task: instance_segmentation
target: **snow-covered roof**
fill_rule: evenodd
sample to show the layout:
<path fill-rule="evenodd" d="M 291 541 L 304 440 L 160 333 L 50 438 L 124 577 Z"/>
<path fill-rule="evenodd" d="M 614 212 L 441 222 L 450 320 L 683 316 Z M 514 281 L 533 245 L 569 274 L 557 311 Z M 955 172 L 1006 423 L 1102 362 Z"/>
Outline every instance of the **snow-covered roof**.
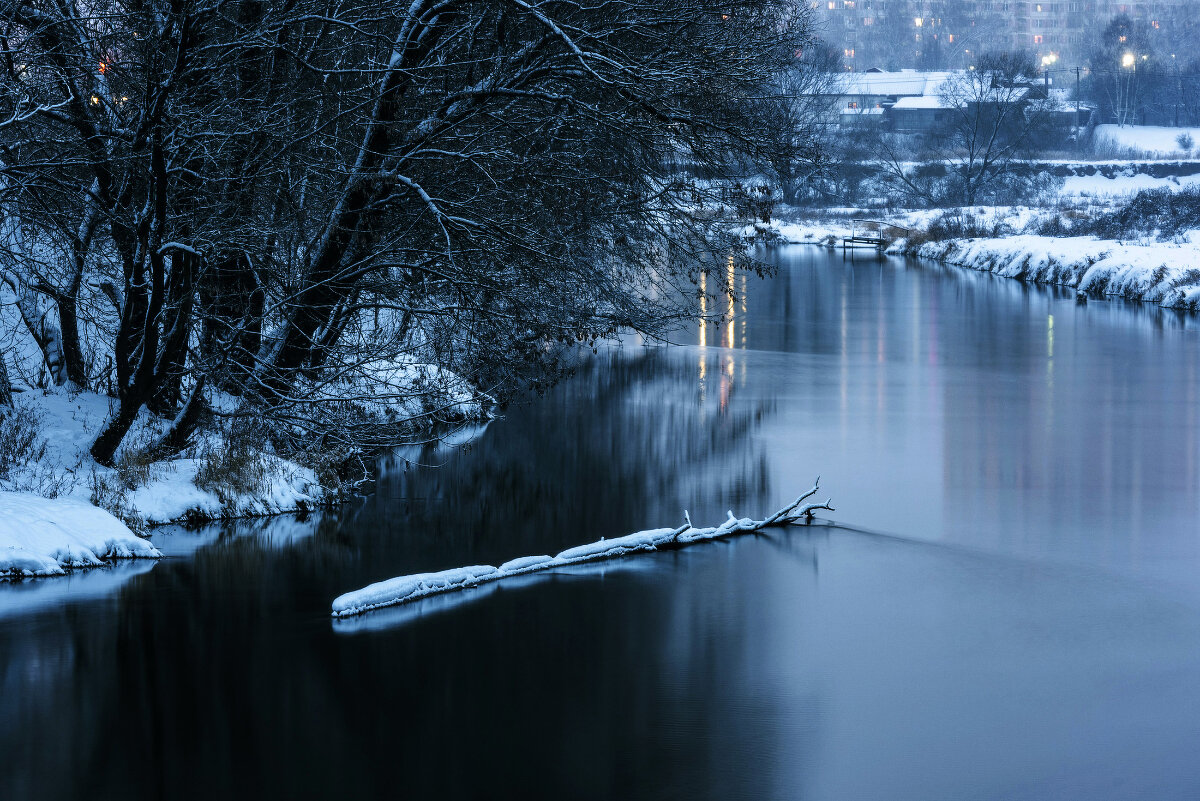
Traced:
<path fill-rule="evenodd" d="M 882 115 L 886 111 L 880 107 L 872 107 L 868 108 L 847 108 L 842 110 L 842 116 L 850 115 L 854 116 L 869 115 Z"/>
<path fill-rule="evenodd" d="M 904 70 L 893 72 L 849 73 L 839 76 L 838 89 L 840 94 L 849 95 L 912 96 L 935 95 L 940 91 L 941 86 L 953 73 L 944 71 L 926 72 Z"/>
<path fill-rule="evenodd" d="M 892 109 L 900 110 L 905 109 L 941 109 L 951 107 L 938 96 L 919 96 L 917 97 L 903 97 L 897 100 Z"/>

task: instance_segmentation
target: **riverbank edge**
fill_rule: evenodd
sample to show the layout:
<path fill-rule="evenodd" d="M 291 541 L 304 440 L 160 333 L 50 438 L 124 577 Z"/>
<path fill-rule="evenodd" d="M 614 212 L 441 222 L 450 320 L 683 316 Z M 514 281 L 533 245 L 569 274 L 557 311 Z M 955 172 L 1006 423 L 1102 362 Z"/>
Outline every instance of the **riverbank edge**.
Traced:
<path fill-rule="evenodd" d="M 885 254 L 909 256 L 1014 279 L 1030 284 L 1064 286 L 1091 297 L 1115 297 L 1157 305 L 1170 310 L 1200 312 L 1200 241 L 1130 243 L 1089 237 L 1056 237 L 1026 234 L 991 238 L 956 238 L 927 242 L 920 231 L 889 242 Z M 768 224 L 757 224 L 748 239 L 768 244 L 806 244 L 836 250 L 850 229 L 819 222 L 774 220 Z"/>
<path fill-rule="evenodd" d="M 7 423 L 8 439 L 24 443 L 19 453 L 6 454 L 5 480 L 0 482 L 0 583 L 61 575 L 123 561 L 123 550 L 96 546 L 80 557 L 81 541 L 100 519 L 153 548 L 152 531 L 177 524 L 190 528 L 227 521 L 295 516 L 301 520 L 313 513 L 333 510 L 360 496 L 367 468 L 352 473 L 343 470 L 319 472 L 254 445 L 241 455 L 236 468 L 246 472 L 241 476 L 217 476 L 203 457 L 180 458 L 143 464 L 136 460 L 105 469 L 91 460 L 86 447 L 107 413 L 108 399 L 96 393 L 37 390 L 18 394 Z M 461 431 L 483 427 L 495 417 L 494 401 L 481 393 L 454 423 L 427 423 L 411 432 L 413 440 L 421 442 L 462 442 Z M 141 437 L 152 435 L 159 422 L 144 415 L 138 423 Z M 208 444 L 213 452 L 229 451 L 231 445 L 220 437 Z M 65 503 L 76 510 L 65 523 L 59 510 Z M 3 524 L 19 517 L 27 522 L 21 528 Z M 35 541 L 27 541 L 26 532 L 32 528 L 41 532 Z"/>

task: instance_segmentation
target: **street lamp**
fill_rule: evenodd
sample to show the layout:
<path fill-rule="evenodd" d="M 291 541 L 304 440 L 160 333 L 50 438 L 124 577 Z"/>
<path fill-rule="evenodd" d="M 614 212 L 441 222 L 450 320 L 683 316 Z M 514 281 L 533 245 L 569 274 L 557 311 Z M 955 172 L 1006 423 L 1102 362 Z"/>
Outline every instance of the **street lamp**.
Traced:
<path fill-rule="evenodd" d="M 1136 58 L 1133 53 L 1127 52 L 1122 55 L 1121 62 L 1121 66 L 1125 68 L 1133 68 L 1136 63 Z"/>
<path fill-rule="evenodd" d="M 1057 54 L 1053 53 L 1050 53 L 1041 57 L 1041 65 L 1043 69 L 1045 90 L 1047 94 L 1047 100 L 1049 97 L 1049 74 L 1050 68 L 1058 59 Z"/>

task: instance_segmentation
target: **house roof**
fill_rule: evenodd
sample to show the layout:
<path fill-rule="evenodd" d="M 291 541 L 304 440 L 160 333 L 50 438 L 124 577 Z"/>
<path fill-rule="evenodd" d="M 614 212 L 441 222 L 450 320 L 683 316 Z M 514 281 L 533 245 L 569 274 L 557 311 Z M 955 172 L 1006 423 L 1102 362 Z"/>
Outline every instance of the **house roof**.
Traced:
<path fill-rule="evenodd" d="M 902 97 L 893 105 L 893 109 L 899 110 L 908 109 L 941 109 L 952 107 L 936 95 L 934 96 Z"/>
<path fill-rule="evenodd" d="M 848 73 L 839 76 L 837 87 L 838 93 L 844 95 L 923 96 L 939 94 L 941 85 L 953 74 L 949 72 L 923 72 L 905 70 L 892 72 Z"/>

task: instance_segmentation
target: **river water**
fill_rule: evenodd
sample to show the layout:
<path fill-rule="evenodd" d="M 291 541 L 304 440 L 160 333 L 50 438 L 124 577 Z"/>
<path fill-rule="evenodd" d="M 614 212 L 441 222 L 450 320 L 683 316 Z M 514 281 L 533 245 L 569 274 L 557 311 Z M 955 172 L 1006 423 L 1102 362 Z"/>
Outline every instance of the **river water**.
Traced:
<path fill-rule="evenodd" d="M 1160 799 L 1200 797 L 1200 338 L 1194 320 L 1152 308 L 1100 301 L 1077 307 L 1066 294 L 936 265 L 860 259 L 797 246 L 772 252 L 777 277 L 736 279 L 732 323 L 684 333 L 685 346 L 604 350 L 556 390 L 506 414 L 465 450 L 444 448 L 395 460 L 371 499 L 318 521 L 282 519 L 155 534 L 167 560 L 0 588 L 0 799 L 360 799 L 413 797 L 594 799 Z M 774 511 L 820 475 L 836 522 L 555 573 L 334 624 L 327 614 L 333 596 L 389 576 L 541 553 L 644 528 L 679 524 L 686 507 L 698 525 Z"/>

